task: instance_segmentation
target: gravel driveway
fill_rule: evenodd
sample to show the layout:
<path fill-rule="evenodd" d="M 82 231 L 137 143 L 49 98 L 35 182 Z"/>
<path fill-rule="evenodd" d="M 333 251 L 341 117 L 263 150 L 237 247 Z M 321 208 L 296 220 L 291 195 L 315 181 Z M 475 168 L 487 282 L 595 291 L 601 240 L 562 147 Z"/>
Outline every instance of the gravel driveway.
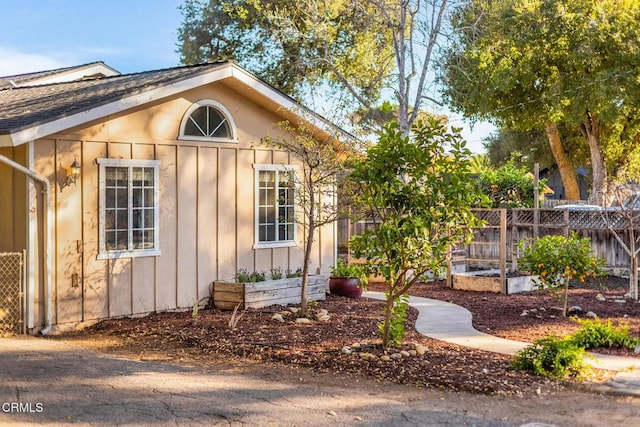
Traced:
<path fill-rule="evenodd" d="M 591 412 L 588 419 L 581 420 L 566 412 L 568 402 L 562 403 L 565 414 L 548 409 L 541 411 L 527 400 L 512 397 L 468 395 L 365 382 L 347 388 L 342 384 L 319 384 L 311 378 L 283 378 L 275 373 L 252 374 L 231 369 L 200 369 L 159 362 L 127 360 L 91 351 L 70 342 L 22 336 L 0 339 L 0 425 L 28 425 L 32 424 L 75 425 L 320 425 L 456 426 L 463 425 L 488 426 L 512 426 L 540 420 L 530 418 L 538 416 L 558 421 L 557 425 L 598 425 L 599 414 Z M 619 401 L 610 400 L 610 404 L 597 406 L 614 410 L 619 420 L 627 425 L 639 411 L 638 401 L 620 402 L 620 408 L 607 406 Z M 609 425 L 617 419 L 607 417 Z"/>

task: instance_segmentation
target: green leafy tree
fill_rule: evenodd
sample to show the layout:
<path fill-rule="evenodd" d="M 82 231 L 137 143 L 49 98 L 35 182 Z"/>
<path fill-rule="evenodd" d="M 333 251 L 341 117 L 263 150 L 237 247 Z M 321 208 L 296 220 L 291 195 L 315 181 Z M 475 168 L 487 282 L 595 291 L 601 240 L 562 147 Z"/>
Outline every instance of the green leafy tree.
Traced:
<path fill-rule="evenodd" d="M 428 272 L 439 272 L 446 264 L 446 257 L 449 246 L 468 241 L 472 238 L 472 228 L 480 223 L 470 208 L 486 198 L 478 189 L 470 171 L 470 152 L 458 132 L 448 133 L 442 122 L 432 118 L 425 122 L 419 121 L 414 125 L 412 137 L 404 136 L 396 122 L 387 126 L 376 144 L 369 148 L 365 157 L 353 161 L 351 179 L 357 188 L 355 204 L 360 206 L 367 218 L 376 218 L 376 226 L 355 237 L 350 241 L 354 256 L 365 259 L 369 273 L 384 277 L 387 285 L 385 314 L 381 330 L 383 345 L 387 346 L 401 335 L 393 316 L 403 316 L 403 295 Z M 394 330 L 392 339 L 390 331 L 392 326 Z"/>
<path fill-rule="evenodd" d="M 522 246 L 526 246 L 523 256 L 518 260 L 520 268 L 538 276 L 541 286 L 561 293 L 563 304 L 563 316 L 566 316 L 568 301 L 569 282 L 574 279 L 584 282 L 587 277 L 600 275 L 605 264 L 604 260 L 594 255 L 588 238 L 581 238 L 573 231 L 568 239 L 563 236 L 551 235 L 545 236 L 532 242 L 523 241 Z"/>
<path fill-rule="evenodd" d="M 496 208 L 515 208 L 534 207 L 534 176 L 524 167 L 517 167 L 513 161 L 509 161 L 504 165 L 498 168 L 487 168 L 483 170 L 478 174 L 479 184 L 482 190 L 491 200 L 491 207 Z M 541 180 L 539 192 L 542 194 L 545 181 Z"/>
<path fill-rule="evenodd" d="M 373 117 L 384 110 L 379 108 L 385 100 L 396 106 L 392 112 L 404 133 L 408 134 L 433 89 L 433 62 L 446 25 L 450 1 L 386 0 L 222 0 L 202 1 L 186 0 L 182 8 L 184 18 L 179 31 L 179 49 L 182 61 L 188 63 L 226 59 L 234 59 L 286 93 L 311 101 L 322 99 L 331 105 L 332 119 L 338 123 L 360 109 L 362 117 Z"/>
<path fill-rule="evenodd" d="M 345 141 L 340 142 L 337 138 L 317 131 L 303 123 L 293 124 L 287 121 L 279 122 L 279 127 L 285 136 L 263 138 L 262 142 L 266 145 L 285 150 L 292 154 L 301 165 L 301 171 L 297 174 L 294 186 L 297 206 L 302 215 L 296 218 L 296 222 L 304 228 L 303 263 L 299 314 L 304 316 L 307 312 L 308 298 L 308 279 L 313 243 L 322 227 L 346 217 L 349 206 L 347 193 L 341 194 L 342 203 L 337 203 L 338 188 L 346 189 L 344 182 L 346 178 L 344 162 L 347 154 L 351 150 Z"/>
<path fill-rule="evenodd" d="M 639 79 L 640 3 L 620 0 L 581 0 L 501 1 L 471 0 L 458 10 L 453 21 L 455 37 L 449 46 L 443 69 L 443 80 L 446 87 L 445 96 L 454 108 L 469 116 L 496 121 L 503 127 L 524 131 L 544 130 L 564 183 L 568 198 L 579 198 L 575 168 L 567 154 L 568 148 L 562 143 L 559 126 L 562 122 L 573 133 L 580 133 L 588 150 L 592 175 L 592 201 L 599 204 L 608 179 L 608 165 L 629 166 L 627 158 L 637 153 L 640 90 Z"/>

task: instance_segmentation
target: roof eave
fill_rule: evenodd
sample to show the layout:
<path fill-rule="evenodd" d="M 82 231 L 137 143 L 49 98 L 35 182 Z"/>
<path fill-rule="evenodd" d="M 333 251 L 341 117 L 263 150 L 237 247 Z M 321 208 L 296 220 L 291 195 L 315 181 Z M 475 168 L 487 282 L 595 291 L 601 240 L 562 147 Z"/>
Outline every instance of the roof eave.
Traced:
<path fill-rule="evenodd" d="M 352 137 L 349 134 L 281 92 L 265 83 L 255 76 L 230 61 L 215 69 L 153 89 L 74 114 L 47 122 L 36 124 L 20 129 L 15 129 L 0 135 L 0 146 L 16 146 L 100 119 L 107 116 L 198 87 L 228 78 L 234 78 L 271 101 L 322 131 L 330 135 L 339 134 L 344 137 Z"/>

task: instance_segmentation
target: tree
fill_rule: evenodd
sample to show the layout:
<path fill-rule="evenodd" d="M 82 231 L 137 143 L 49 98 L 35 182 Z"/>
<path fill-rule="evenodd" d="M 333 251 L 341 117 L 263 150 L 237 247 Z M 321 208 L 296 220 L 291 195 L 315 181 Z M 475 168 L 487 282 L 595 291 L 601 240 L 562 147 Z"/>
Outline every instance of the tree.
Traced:
<path fill-rule="evenodd" d="M 296 222 L 304 228 L 303 261 L 299 316 L 305 316 L 307 312 L 307 288 L 312 247 L 318 231 L 324 226 L 346 216 L 349 205 L 345 202 L 347 194 L 342 194 L 342 202 L 338 204 L 337 200 L 338 196 L 337 191 L 345 179 L 345 168 L 344 163 L 349 147 L 332 136 L 324 135 L 303 123 L 293 125 L 287 121 L 279 122 L 279 128 L 284 131 L 286 136 L 274 137 L 265 137 L 262 141 L 265 145 L 288 151 L 301 163 L 302 171 L 296 177 L 294 189 L 297 208 L 301 210 L 302 215 L 296 217 Z"/>
<path fill-rule="evenodd" d="M 603 217 L 609 230 L 629 257 L 629 294 L 634 300 L 638 301 L 639 297 L 638 286 L 638 267 L 639 269 L 638 256 L 640 253 L 640 205 L 638 195 L 629 195 L 622 187 L 618 187 L 610 193 L 617 205 L 617 209 L 605 209 L 603 213 Z"/>
<path fill-rule="evenodd" d="M 425 122 L 419 121 L 414 124 L 412 137 L 405 136 L 397 123 L 393 122 L 382 132 L 377 143 L 369 148 L 366 157 L 353 161 L 351 179 L 357 189 L 355 204 L 360 205 L 369 218 L 375 218 L 376 226 L 353 238 L 350 243 L 356 257 L 365 259 L 367 268 L 371 274 L 384 277 L 387 286 L 385 316 L 381 326 L 382 344 L 386 347 L 400 339 L 402 328 L 392 330 L 391 325 L 399 326 L 398 318 L 402 321 L 406 308 L 402 298 L 412 286 L 430 272 L 439 272 L 446 264 L 446 254 L 451 245 L 469 241 L 472 236 L 472 227 L 479 225 L 478 218 L 471 212 L 471 207 L 486 199 L 478 189 L 470 171 L 470 152 L 458 133 L 448 133 L 441 121 L 431 118 Z M 451 147 L 447 153 L 444 147 Z"/>
<path fill-rule="evenodd" d="M 638 70 L 639 61 L 640 3 L 620 0 L 584 0 L 498 1 L 472 0 L 456 12 L 453 24 L 456 36 L 448 48 L 443 68 L 443 81 L 446 85 L 445 96 L 454 108 L 469 116 L 497 121 L 501 126 L 524 131 L 542 130 L 546 132 L 550 147 L 561 174 L 568 198 L 579 198 L 575 170 L 562 143 L 558 127 L 560 123 L 581 134 L 588 148 L 593 180 L 592 200 L 599 203 L 608 181 L 606 164 L 616 163 L 635 150 L 634 142 L 637 134 L 630 134 L 630 128 L 637 132 L 639 99 Z"/>
<path fill-rule="evenodd" d="M 207 3 L 186 0 L 183 9 L 184 20 L 179 31 L 181 59 L 186 63 L 233 58 L 281 90 L 311 100 L 318 98 L 330 103 L 335 116 L 330 118 L 338 123 L 356 110 L 376 109 L 385 98 L 398 107 L 394 114 L 404 134 L 409 133 L 429 95 L 433 62 L 447 19 L 449 0 L 422 1 L 418 0 L 336 0 L 329 2 L 322 0 L 212 0 Z"/>

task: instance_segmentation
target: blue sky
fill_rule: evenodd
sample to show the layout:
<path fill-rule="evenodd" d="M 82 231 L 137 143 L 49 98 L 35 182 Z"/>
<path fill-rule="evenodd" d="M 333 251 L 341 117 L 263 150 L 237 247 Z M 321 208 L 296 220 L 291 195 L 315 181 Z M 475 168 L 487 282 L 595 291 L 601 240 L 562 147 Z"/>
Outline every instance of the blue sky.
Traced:
<path fill-rule="evenodd" d="M 183 0 L 111 0 L 107 1 L 81 0 L 0 0 L 0 14 L 3 18 L 0 27 L 0 76 L 4 76 L 76 65 L 97 61 L 101 61 L 121 72 L 126 73 L 179 66 L 179 57 L 176 52 L 177 30 L 183 18 L 178 8 Z M 480 140 L 492 130 L 493 126 L 483 123 L 473 126 L 451 116 L 453 126 L 464 126 L 463 134 L 473 152 L 483 152 Z"/>

